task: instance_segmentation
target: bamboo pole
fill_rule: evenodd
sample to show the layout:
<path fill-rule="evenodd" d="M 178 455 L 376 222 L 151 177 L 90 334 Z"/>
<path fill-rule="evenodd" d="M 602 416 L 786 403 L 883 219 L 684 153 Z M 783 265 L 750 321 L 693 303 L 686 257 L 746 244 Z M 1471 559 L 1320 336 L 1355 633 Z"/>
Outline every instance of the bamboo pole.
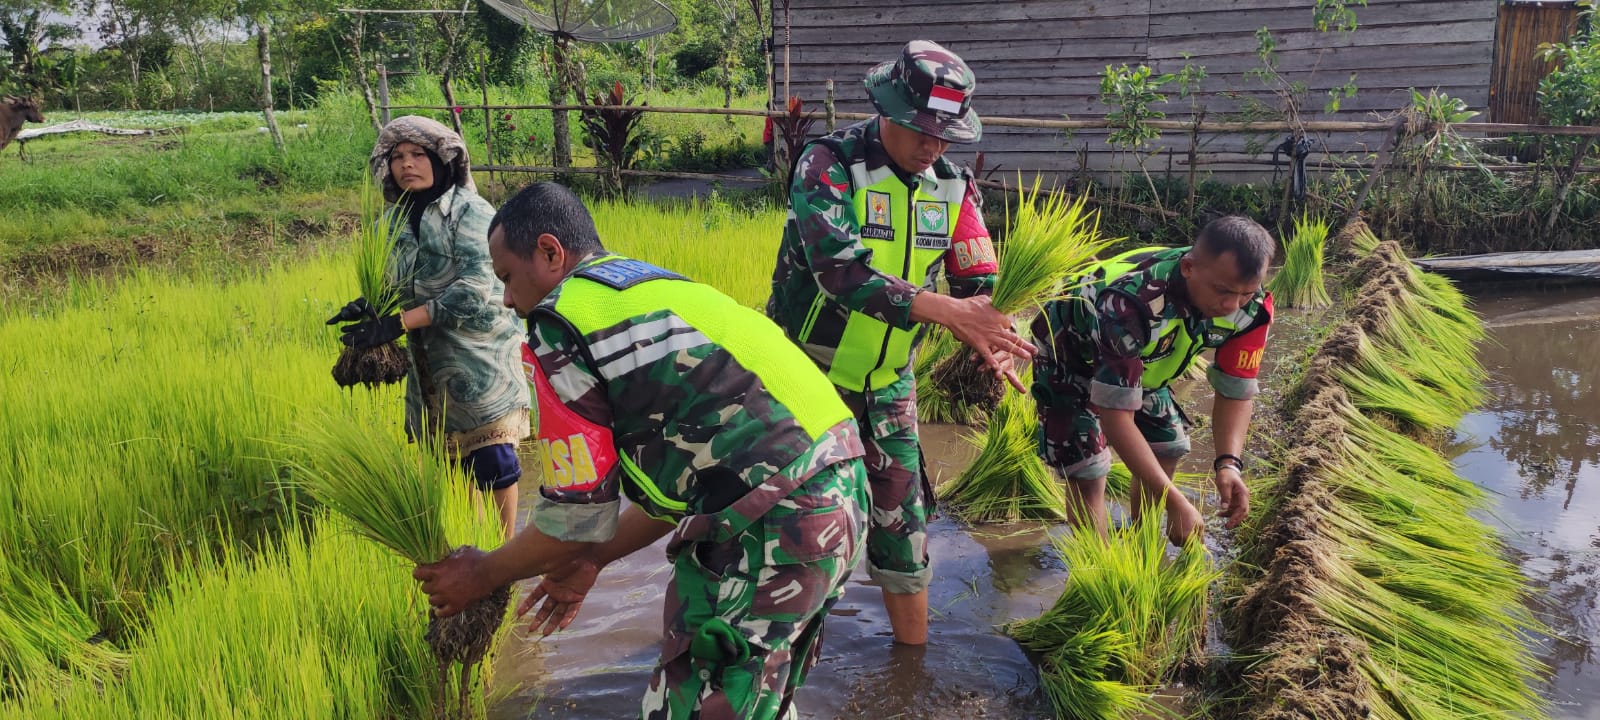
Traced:
<path fill-rule="evenodd" d="M 486 69 L 487 63 L 487 57 L 486 53 L 481 52 L 479 70 L 483 101 L 483 115 L 485 123 L 485 161 L 489 164 L 494 164 L 492 129 L 493 123 L 489 106 L 489 94 Z M 490 178 L 492 183 L 494 178 L 492 172 Z"/>
<path fill-rule="evenodd" d="M 386 126 L 391 118 L 391 109 L 387 70 L 384 64 L 379 63 L 375 66 L 378 77 L 378 84 L 379 104 L 381 108 L 381 117 L 382 125 Z"/>
<path fill-rule="evenodd" d="M 1199 132 L 1286 131 L 1300 129 L 1309 132 L 1348 132 L 1389 131 L 1393 126 L 1392 122 L 1346 121 L 1310 121 L 1297 124 L 1283 121 L 1239 122 L 1218 122 L 1199 123 Z M 494 105 L 491 109 L 516 110 L 634 110 L 673 114 L 700 114 L 763 117 L 777 117 L 787 115 L 785 111 L 752 109 L 564 104 L 533 104 L 529 105 Z M 1600 126 L 1561 126 L 1507 123 L 1450 123 L 1450 128 L 1462 133 L 1517 133 L 1585 137 L 1600 137 Z M 1052 120 L 984 116 L 984 126 L 1069 130 L 1110 128 L 1113 124 L 1103 119 L 1081 120 Z M 1188 131 L 1196 127 L 1194 120 L 1150 120 L 1143 124 L 1154 129 Z M 843 120 L 865 120 L 876 116 L 872 113 L 836 112 L 836 118 Z M 448 106 L 416 105 L 397 106 L 393 109 L 448 110 Z M 804 116 L 815 119 L 826 119 L 825 112 L 811 111 Z"/>
<path fill-rule="evenodd" d="M 1089 203 L 1109 207 L 1113 207 L 1160 215 L 1169 218 L 1176 218 L 1180 217 L 1179 213 L 1159 208 L 1155 208 L 1116 200 L 1101 198 L 1086 194 L 1074 194 L 1067 190 L 1049 189 L 1041 188 L 1040 192 L 1049 195 L 1070 194 L 1075 198 L 1081 196 Z M 981 187 L 997 189 L 1007 192 L 1023 192 L 1021 188 L 1011 186 L 999 181 L 976 179 L 975 183 Z"/>
<path fill-rule="evenodd" d="M 633 176 L 675 178 L 748 183 L 757 184 L 769 182 L 768 177 L 723 174 L 629 169 L 620 169 L 615 171 L 622 175 Z M 494 172 L 512 172 L 554 174 L 610 174 L 614 170 L 604 167 L 568 167 L 505 165 L 474 166 L 473 171 Z"/>

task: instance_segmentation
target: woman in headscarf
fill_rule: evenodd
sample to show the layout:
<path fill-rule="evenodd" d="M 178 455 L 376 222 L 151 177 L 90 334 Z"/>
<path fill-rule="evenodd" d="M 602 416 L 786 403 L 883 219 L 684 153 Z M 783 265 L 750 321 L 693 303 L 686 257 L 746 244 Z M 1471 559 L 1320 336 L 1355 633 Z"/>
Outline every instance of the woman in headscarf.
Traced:
<path fill-rule="evenodd" d="M 436 121 L 418 115 L 392 119 L 381 131 L 370 158 L 371 172 L 382 186 L 385 199 L 396 207 L 399 222 L 390 277 L 400 290 L 402 313 L 345 327 L 345 344 L 359 347 L 380 345 L 405 335 L 413 363 L 405 384 L 406 426 L 409 437 L 434 440 L 443 431 L 446 448 L 457 457 L 482 490 L 493 492 L 506 538 L 513 534 L 520 472 L 515 446 L 530 434 L 528 385 L 521 371 L 522 335 L 514 312 L 503 304 L 504 286 L 493 274 L 487 248 L 487 229 L 495 209 L 476 193 L 466 148 L 459 135 Z"/>

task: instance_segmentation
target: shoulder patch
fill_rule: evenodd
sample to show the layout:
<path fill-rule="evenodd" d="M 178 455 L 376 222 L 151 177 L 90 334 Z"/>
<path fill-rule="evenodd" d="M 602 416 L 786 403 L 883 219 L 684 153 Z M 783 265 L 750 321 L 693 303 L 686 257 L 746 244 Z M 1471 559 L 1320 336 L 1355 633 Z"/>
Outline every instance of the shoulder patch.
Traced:
<path fill-rule="evenodd" d="M 617 290 L 623 290 L 651 280 L 688 280 L 685 277 L 642 261 L 630 259 L 620 259 L 595 264 L 577 271 L 574 276 L 592 280 Z"/>

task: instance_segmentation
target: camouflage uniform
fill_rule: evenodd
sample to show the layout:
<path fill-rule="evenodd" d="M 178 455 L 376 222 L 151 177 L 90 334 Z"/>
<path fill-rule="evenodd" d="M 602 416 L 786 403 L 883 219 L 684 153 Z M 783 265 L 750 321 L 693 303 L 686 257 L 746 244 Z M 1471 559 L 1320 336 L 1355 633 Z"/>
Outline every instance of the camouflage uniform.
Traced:
<path fill-rule="evenodd" d="M 596 427 L 608 428 L 620 465 L 588 461 L 599 454 L 540 432 L 546 469 L 532 520 L 541 531 L 561 541 L 602 542 L 613 537 L 623 494 L 654 516 L 679 520 L 667 549 L 675 571 L 667 593 L 663 650 L 642 709 L 646 718 L 774 718 L 791 707 L 792 695 L 817 657 L 822 620 L 839 595 L 859 552 L 866 500 L 861 441 L 854 421 L 809 362 L 766 319 L 717 292 L 640 262 L 607 255 L 585 261 L 530 314 L 530 374 L 539 392 Z M 771 373 L 775 362 L 795 372 Z M 540 397 L 541 419 L 545 419 L 548 398 Z"/>
<path fill-rule="evenodd" d="M 867 467 L 874 508 L 868 538 L 869 572 L 891 592 L 909 595 L 926 587 L 930 577 L 926 535 L 928 489 L 922 479 L 915 399 L 915 380 L 909 359 L 890 370 L 891 380 L 876 385 L 869 380 L 854 387 L 844 384 L 834 363 L 852 315 L 864 315 L 899 330 L 918 330 L 910 318 L 910 305 L 917 292 L 933 290 L 942 267 L 953 296 L 964 297 L 991 293 L 996 271 L 994 255 L 969 175 L 942 158 L 920 175 L 908 177 L 894 167 L 882 145 L 876 120 L 868 120 L 810 144 L 798 160 L 786 226 L 778 256 L 767 312 L 831 378 L 866 433 Z M 851 164 L 860 164 L 869 174 L 891 169 L 904 181 L 933 184 L 962 183 L 967 189 L 946 251 L 927 267 L 908 266 L 917 283 L 872 267 L 873 251 L 862 241 L 863 226 L 871 228 L 871 209 L 865 219 L 856 212 Z"/>
<path fill-rule="evenodd" d="M 1032 324 L 1033 341 L 1040 350 L 1034 361 L 1033 391 L 1041 421 L 1038 442 L 1039 455 L 1051 466 L 1073 479 L 1103 479 L 1110 469 L 1110 456 L 1098 416 L 1098 408 L 1133 410 L 1135 423 L 1157 457 L 1180 457 L 1189 451 L 1188 421 L 1172 397 L 1168 382 L 1181 375 L 1202 351 L 1215 348 L 1215 361 L 1208 369 L 1208 379 L 1219 396 L 1249 400 L 1259 391 L 1256 377 L 1272 316 L 1272 295 L 1263 291 L 1229 317 L 1208 319 L 1198 316 L 1188 301 L 1179 261 L 1188 248 L 1138 250 L 1099 265 L 1087 282 L 1064 299 L 1050 302 Z"/>

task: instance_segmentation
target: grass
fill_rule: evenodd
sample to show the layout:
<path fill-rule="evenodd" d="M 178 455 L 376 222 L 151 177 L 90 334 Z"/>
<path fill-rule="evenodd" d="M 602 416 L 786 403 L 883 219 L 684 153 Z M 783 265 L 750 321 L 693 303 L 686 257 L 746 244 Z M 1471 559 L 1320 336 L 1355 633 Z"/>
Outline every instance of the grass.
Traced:
<path fill-rule="evenodd" d="M 1204 626 L 1207 589 L 1219 573 L 1211 568 L 1202 545 L 1190 543 L 1169 560 L 1160 521 L 1134 524 L 1107 542 L 1092 532 L 1057 535 L 1051 540 L 1070 571 L 1061 593 L 1053 605 L 1037 618 L 1008 624 L 1004 629 L 1025 648 L 1040 656 L 1041 682 L 1057 716 L 1090 720 L 1161 715 L 1164 710 L 1152 700 L 1151 693 L 1178 661 L 1198 646 Z M 1163 514 L 1159 508 L 1145 511 L 1144 518 L 1160 518 Z"/>

